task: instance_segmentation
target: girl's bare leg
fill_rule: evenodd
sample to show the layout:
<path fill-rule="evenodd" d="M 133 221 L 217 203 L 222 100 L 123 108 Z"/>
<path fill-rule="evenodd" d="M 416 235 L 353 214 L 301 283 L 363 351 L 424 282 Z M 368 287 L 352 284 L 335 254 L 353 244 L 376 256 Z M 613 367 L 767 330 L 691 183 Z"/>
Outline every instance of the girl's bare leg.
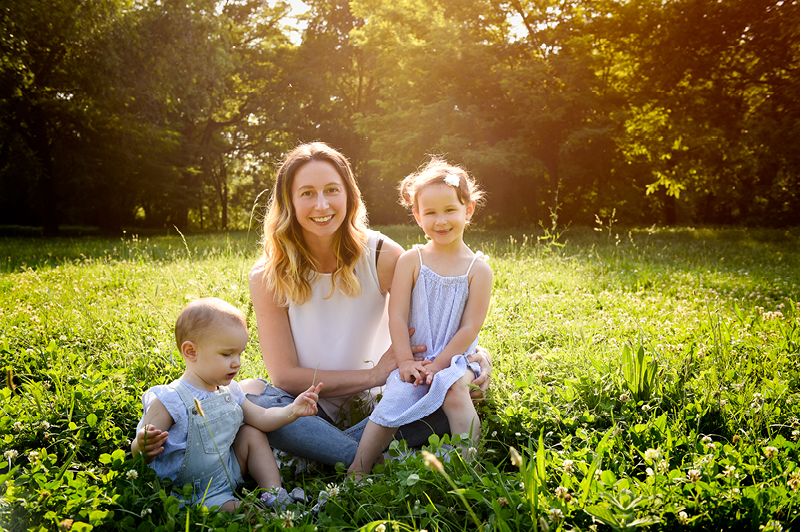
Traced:
<path fill-rule="evenodd" d="M 473 443 L 472 447 L 477 447 L 480 440 L 480 421 L 471 398 L 469 385 L 473 379 L 472 371 L 468 370 L 462 378 L 451 386 L 446 395 L 442 408 L 447 416 L 452 434 L 467 434 L 471 439 Z M 464 458 L 469 458 L 466 454 Z"/>
<path fill-rule="evenodd" d="M 348 469 L 348 473 L 352 475 L 354 479 L 359 480 L 363 478 L 366 474 L 370 472 L 374 464 L 384 449 L 392 440 L 397 428 L 384 427 L 369 421 L 365 428 L 358 447 L 355 458 L 353 462 Z"/>

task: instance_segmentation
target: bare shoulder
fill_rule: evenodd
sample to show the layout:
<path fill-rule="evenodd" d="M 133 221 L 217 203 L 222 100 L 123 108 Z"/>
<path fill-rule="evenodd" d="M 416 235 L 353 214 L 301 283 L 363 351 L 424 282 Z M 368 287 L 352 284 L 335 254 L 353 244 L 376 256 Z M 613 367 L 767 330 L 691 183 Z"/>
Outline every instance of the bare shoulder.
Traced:
<path fill-rule="evenodd" d="M 266 267 L 266 256 L 262 254 L 262 257 L 254 263 L 250 270 L 249 274 L 249 278 L 251 285 L 255 279 L 255 281 L 262 281 L 263 277 Z"/>
<path fill-rule="evenodd" d="M 385 292 L 390 289 L 392 282 L 396 266 L 399 258 L 403 253 L 403 247 L 388 238 L 384 240 L 378 259 L 377 270 L 381 290 Z"/>
<path fill-rule="evenodd" d="M 491 267 L 482 255 L 480 255 L 478 260 L 475 260 L 471 272 L 473 278 L 487 279 L 491 281 L 493 274 Z"/>

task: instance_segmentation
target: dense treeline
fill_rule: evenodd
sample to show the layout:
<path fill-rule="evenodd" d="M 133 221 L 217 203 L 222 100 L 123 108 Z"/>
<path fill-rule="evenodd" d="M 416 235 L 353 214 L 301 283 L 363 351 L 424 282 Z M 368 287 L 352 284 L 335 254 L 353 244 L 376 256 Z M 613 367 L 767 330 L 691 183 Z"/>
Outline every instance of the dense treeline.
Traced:
<path fill-rule="evenodd" d="M 275 163 L 295 143 L 319 139 L 330 143 L 351 157 L 375 224 L 407 219 L 395 200 L 394 184 L 432 152 L 441 153 L 469 168 L 491 193 L 481 224 L 558 223 L 593 223 L 596 216 L 628 223 L 723 223 L 796 226 L 800 221 L 800 10 L 797 0 L 311 0 L 299 21 L 286 3 L 255 0 L 6 0 L 0 14 L 0 224 L 38 225 L 53 233 L 64 224 L 96 225 L 108 230 L 130 225 L 223 228 L 246 226 L 259 193 L 269 187 Z"/>

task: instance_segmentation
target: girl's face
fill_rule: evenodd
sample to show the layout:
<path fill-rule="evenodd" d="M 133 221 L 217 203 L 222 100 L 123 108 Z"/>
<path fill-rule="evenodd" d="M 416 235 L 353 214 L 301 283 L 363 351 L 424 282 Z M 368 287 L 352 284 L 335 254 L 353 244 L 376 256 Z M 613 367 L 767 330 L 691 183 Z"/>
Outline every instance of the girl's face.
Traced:
<path fill-rule="evenodd" d="M 435 244 L 444 246 L 463 242 L 463 230 L 474 212 L 475 202 L 470 202 L 465 205 L 459 202 L 455 187 L 445 184 L 432 184 L 424 187 L 417 192 L 416 201 L 416 207 L 413 212 L 416 220 L 425 233 Z"/>
<path fill-rule="evenodd" d="M 292 187 L 292 202 L 297 220 L 301 227 L 305 238 L 312 236 L 327 238 L 333 236 L 345 220 L 347 213 L 347 194 L 343 180 L 332 164 L 326 161 L 311 161 L 296 171 Z"/>

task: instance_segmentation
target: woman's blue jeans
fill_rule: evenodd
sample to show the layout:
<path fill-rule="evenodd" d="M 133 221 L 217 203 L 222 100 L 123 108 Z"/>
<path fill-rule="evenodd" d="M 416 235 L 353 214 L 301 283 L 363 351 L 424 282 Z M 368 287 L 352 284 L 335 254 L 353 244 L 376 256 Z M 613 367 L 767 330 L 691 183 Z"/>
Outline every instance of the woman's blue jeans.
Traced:
<path fill-rule="evenodd" d="M 345 430 L 341 430 L 331 423 L 320 408 L 320 413 L 315 416 L 302 417 L 274 431 L 267 433 L 271 446 L 291 455 L 310 459 L 331 465 L 341 462 L 346 466 L 350 465 L 354 459 L 367 419 Z M 395 439 L 404 439 L 410 447 L 418 447 L 427 444 L 430 434 L 444 435 L 450 431 L 446 416 L 440 408 L 431 415 L 410 424 L 400 427 L 395 435 Z M 264 391 L 259 395 L 247 394 L 247 399 L 263 408 L 282 407 L 292 403 L 295 397 L 265 381 L 266 385 Z"/>

